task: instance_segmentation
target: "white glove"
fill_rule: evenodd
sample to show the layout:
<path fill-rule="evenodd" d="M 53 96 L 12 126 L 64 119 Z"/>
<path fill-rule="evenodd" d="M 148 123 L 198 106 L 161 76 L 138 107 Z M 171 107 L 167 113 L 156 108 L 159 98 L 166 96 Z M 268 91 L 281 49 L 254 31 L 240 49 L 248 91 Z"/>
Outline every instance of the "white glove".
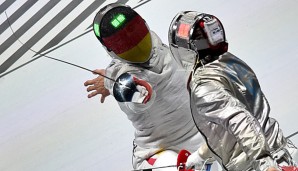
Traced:
<path fill-rule="evenodd" d="M 185 162 L 186 169 L 191 169 L 193 166 L 195 169 L 205 167 L 204 165 L 207 164 L 211 164 L 215 161 L 213 157 L 212 159 L 211 153 L 206 143 L 200 146 L 198 150 L 191 154 L 187 159 L 186 164 Z"/>
<path fill-rule="evenodd" d="M 187 159 L 186 164 L 185 162 L 186 169 L 191 169 L 196 166 L 198 165 L 202 166 L 204 162 L 204 160 L 200 157 L 199 152 L 199 150 L 196 151 L 190 155 Z"/>

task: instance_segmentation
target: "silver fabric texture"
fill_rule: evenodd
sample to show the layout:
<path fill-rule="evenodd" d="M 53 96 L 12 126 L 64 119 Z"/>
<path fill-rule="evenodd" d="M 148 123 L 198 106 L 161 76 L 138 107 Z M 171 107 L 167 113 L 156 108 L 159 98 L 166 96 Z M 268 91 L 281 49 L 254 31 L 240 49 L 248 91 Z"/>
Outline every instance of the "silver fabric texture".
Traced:
<path fill-rule="evenodd" d="M 223 165 L 223 169 L 231 171 L 250 170 L 265 170 L 269 166 L 276 166 L 276 162 L 272 158 L 275 152 L 285 147 L 286 141 L 275 119 L 269 117 L 270 107 L 261 89 L 256 76 L 252 69 L 244 62 L 232 54 L 227 52 L 220 56 L 219 59 L 198 68 L 193 72 L 189 87 L 190 87 L 192 115 L 197 126 L 206 140 L 209 147 L 214 154 L 216 159 Z"/>

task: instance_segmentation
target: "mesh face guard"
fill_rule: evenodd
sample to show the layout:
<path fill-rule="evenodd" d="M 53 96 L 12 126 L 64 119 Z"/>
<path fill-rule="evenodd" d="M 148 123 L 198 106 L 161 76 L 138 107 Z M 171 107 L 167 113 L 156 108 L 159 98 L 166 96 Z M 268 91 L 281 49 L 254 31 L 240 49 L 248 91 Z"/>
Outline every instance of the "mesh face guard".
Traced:
<path fill-rule="evenodd" d="M 93 29 L 96 36 L 110 55 L 123 61 L 131 63 L 143 63 L 149 60 L 151 56 L 152 46 L 152 42 L 150 32 L 148 27 L 146 23 L 141 16 L 129 7 L 118 3 L 113 3 L 101 9 L 97 14 L 94 19 L 93 25 Z"/>
<path fill-rule="evenodd" d="M 207 14 L 190 11 L 185 11 L 177 14 L 173 19 L 169 29 L 169 40 L 171 52 L 172 52 L 175 59 L 183 68 L 191 71 L 199 55 L 198 51 L 202 50 L 216 47 L 220 43 L 226 41 L 223 27 L 219 20 L 215 17 L 211 15 Z"/>

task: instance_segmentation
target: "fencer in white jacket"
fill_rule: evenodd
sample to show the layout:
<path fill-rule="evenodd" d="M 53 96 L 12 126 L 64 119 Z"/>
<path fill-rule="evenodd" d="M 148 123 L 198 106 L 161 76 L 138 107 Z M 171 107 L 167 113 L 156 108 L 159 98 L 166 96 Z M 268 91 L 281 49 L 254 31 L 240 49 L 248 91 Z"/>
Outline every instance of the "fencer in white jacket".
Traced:
<path fill-rule="evenodd" d="M 144 169 L 161 166 L 175 165 L 177 161 L 177 153 L 182 149 L 186 149 L 193 152 L 199 148 L 200 144 L 204 141 L 201 135 L 196 128 L 191 115 L 189 97 L 186 87 L 186 81 L 188 74 L 186 71 L 177 71 L 177 65 L 170 52 L 168 46 L 162 43 L 160 39 L 154 32 L 150 31 L 145 21 L 130 7 L 114 3 L 108 5 L 100 10 L 96 16 L 93 23 L 94 31 L 96 36 L 113 59 L 109 66 L 104 70 L 99 71 L 110 79 L 104 79 L 101 77 L 91 80 L 86 81 L 84 85 L 89 86 L 87 90 L 92 92 L 89 97 L 99 94 L 106 96 L 112 94 L 118 102 L 120 107 L 135 128 L 135 135 L 133 153 L 133 169 Z M 174 171 L 178 168 L 172 167 L 165 170 Z M 104 88 L 102 85 L 104 80 Z"/>

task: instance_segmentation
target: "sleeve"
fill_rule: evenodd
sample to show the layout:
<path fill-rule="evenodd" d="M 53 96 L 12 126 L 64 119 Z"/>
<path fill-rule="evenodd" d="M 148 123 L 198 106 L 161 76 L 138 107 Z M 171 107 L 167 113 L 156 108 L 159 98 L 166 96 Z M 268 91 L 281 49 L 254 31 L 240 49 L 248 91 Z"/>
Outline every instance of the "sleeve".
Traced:
<path fill-rule="evenodd" d="M 117 76 L 121 73 L 119 73 L 121 68 L 124 64 L 119 60 L 115 59 L 113 59 L 110 63 L 105 70 L 105 75 L 110 78 L 114 80 L 116 80 Z M 113 95 L 113 88 L 114 82 L 111 80 L 105 78 L 104 80 L 104 84 L 105 88 L 109 90 L 110 94 Z"/>
<path fill-rule="evenodd" d="M 203 118 L 207 121 L 220 125 L 224 128 L 237 139 L 237 141 L 247 155 L 252 157 L 253 160 L 255 160 L 252 167 L 257 170 L 266 170 L 269 166 L 273 166 L 277 167 L 272 158 L 270 154 L 268 145 L 260 125 L 256 118 L 251 114 L 241 102 L 230 93 L 231 91 L 223 86 L 216 82 L 208 82 L 195 88 L 193 99 L 196 103 L 196 107 L 199 113 L 203 114 Z"/>

